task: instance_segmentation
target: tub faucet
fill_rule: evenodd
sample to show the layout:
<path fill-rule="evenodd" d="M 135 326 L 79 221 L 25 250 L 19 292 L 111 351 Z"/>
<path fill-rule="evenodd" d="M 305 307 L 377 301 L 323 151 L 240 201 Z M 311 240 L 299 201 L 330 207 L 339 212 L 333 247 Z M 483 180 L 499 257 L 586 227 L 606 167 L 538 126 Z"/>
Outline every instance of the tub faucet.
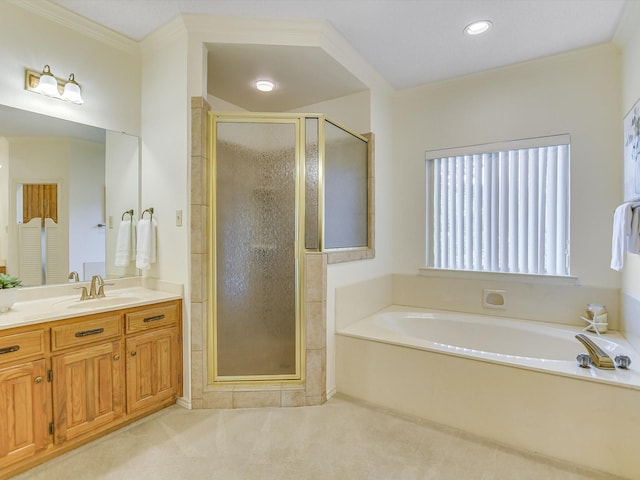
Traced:
<path fill-rule="evenodd" d="M 591 363 L 595 366 L 600 369 L 616 369 L 613 360 L 597 345 L 593 341 L 583 334 L 579 334 L 574 337 L 583 344 L 586 348 L 591 358 Z"/>

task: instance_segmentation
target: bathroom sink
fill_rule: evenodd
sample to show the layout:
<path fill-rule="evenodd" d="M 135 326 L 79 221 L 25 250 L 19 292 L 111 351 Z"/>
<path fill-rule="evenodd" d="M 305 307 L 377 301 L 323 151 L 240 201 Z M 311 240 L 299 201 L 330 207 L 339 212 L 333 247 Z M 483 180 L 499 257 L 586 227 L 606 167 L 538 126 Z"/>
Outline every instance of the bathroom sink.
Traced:
<path fill-rule="evenodd" d="M 76 299 L 68 303 L 64 308 L 73 309 L 89 309 L 102 308 L 127 304 L 139 301 L 141 298 L 136 296 L 125 294 L 120 295 L 108 296 L 102 298 L 83 300 Z"/>

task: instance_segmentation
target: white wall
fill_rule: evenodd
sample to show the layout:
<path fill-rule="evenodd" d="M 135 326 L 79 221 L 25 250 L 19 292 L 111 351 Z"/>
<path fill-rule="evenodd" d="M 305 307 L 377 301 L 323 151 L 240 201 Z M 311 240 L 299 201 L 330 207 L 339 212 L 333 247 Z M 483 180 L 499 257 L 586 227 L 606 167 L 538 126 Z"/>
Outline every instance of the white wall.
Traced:
<path fill-rule="evenodd" d="M 142 78 L 144 86 L 142 90 L 141 195 L 141 211 L 154 207 L 154 217 L 157 221 L 157 261 L 148 271 L 142 271 L 142 275 L 178 283 L 184 285 L 183 329 L 185 370 L 183 385 L 184 395 L 189 402 L 191 389 L 190 378 L 190 304 L 190 288 L 189 203 L 188 164 L 190 141 L 187 136 L 190 114 L 190 101 L 187 95 L 187 33 L 182 21 L 178 18 L 150 35 L 141 43 L 142 59 Z M 183 224 L 176 226 L 176 211 L 182 211 Z"/>
<path fill-rule="evenodd" d="M 635 2 L 628 6 L 626 24 L 628 35 L 623 39 L 622 78 L 622 112 L 619 122 L 621 123 L 623 118 L 640 99 L 640 30 L 636 27 L 640 21 L 640 5 Z M 622 292 L 622 328 L 627 336 L 634 344 L 636 348 L 640 350 L 640 255 L 626 255 L 625 264 L 623 271 Z M 619 161 L 622 166 L 624 157 L 620 156 Z M 622 189 L 622 179 L 619 187 Z"/>
<path fill-rule="evenodd" d="M 55 5 L 44 2 L 12 2 L 2 1 L 0 5 L 0 17 L 3 21 L 0 30 L 0 103 L 22 109 L 116 131 L 125 131 L 136 135 L 140 135 L 140 61 L 137 43 L 125 38 Z M 24 90 L 24 69 L 42 70 L 45 64 L 50 65 L 52 74 L 65 80 L 72 72 L 81 86 L 85 103 L 81 106 L 43 96 Z M 55 18 L 73 26 L 74 30 L 48 18 Z"/>
<path fill-rule="evenodd" d="M 636 29 L 635 33 L 623 47 L 623 54 L 622 101 L 622 115 L 626 115 L 640 99 L 640 30 Z M 636 255 L 627 255 L 623 279 L 623 290 L 628 293 L 640 298 L 640 256 Z M 622 117 L 618 120 L 622 122 Z"/>
<path fill-rule="evenodd" d="M 209 105 L 212 111 L 225 112 L 241 112 L 246 110 L 238 106 L 219 98 L 209 94 L 206 97 Z"/>
<path fill-rule="evenodd" d="M 177 210 L 182 210 L 184 219 L 188 219 L 188 206 L 187 161 L 189 153 L 189 142 L 187 138 L 187 129 L 190 104 L 188 100 L 186 84 L 187 72 L 186 54 L 187 50 L 186 31 L 180 24 L 172 23 L 156 32 L 142 42 L 144 88 L 142 94 L 142 147 L 141 210 L 154 207 L 154 217 L 158 221 L 157 263 L 143 275 L 188 284 L 189 261 L 188 240 L 188 224 L 185 220 L 182 227 L 176 226 L 175 217 Z"/>
<path fill-rule="evenodd" d="M 106 242 L 107 248 L 105 256 L 106 265 L 105 270 L 108 277 L 115 278 L 127 275 L 136 275 L 135 261 L 131 261 L 128 266 L 115 266 L 115 250 L 119 227 L 125 211 L 133 210 L 133 220 L 136 225 L 141 213 L 139 206 L 140 201 L 139 197 L 140 171 L 139 137 L 115 132 L 107 131 L 105 142 L 105 183 L 108 187 L 105 194 L 107 227 L 106 234 Z"/>
<path fill-rule="evenodd" d="M 426 150 L 430 150 L 565 133 L 571 134 L 571 274 L 578 277 L 580 284 L 613 288 L 620 287 L 620 275 L 610 269 L 612 212 L 621 199 L 621 169 L 620 52 L 614 45 L 608 44 L 408 90 L 398 93 L 394 103 L 394 261 L 394 271 L 398 273 L 416 273 L 417 269 L 424 266 L 425 216 L 424 160 Z"/>
<path fill-rule="evenodd" d="M 367 89 L 366 91 L 360 92 L 346 96 L 318 103 L 291 110 L 291 112 L 302 113 L 317 113 L 326 115 L 331 119 L 358 133 L 368 133 L 371 125 L 371 102 L 370 93 Z"/>

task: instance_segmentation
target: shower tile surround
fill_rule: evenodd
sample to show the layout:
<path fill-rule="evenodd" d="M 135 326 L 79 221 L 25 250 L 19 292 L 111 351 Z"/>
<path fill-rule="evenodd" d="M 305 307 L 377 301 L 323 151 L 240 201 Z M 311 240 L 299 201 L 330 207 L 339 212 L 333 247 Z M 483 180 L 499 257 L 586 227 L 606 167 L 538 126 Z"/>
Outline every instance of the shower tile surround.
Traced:
<path fill-rule="evenodd" d="M 191 183 L 191 388 L 191 405 L 193 409 L 210 408 L 282 407 L 317 405 L 326 402 L 326 279 L 327 255 L 319 253 L 306 253 L 304 260 L 304 304 L 303 333 L 304 351 L 303 356 L 304 380 L 300 384 L 282 383 L 263 385 L 258 384 L 232 385 L 208 385 L 207 317 L 208 311 L 208 281 L 206 267 L 209 257 L 207 234 L 207 220 L 209 216 L 210 198 L 208 179 L 210 164 L 207 147 L 207 117 L 210 107 L 202 97 L 193 97 L 191 103 L 191 154 L 189 171 Z"/>

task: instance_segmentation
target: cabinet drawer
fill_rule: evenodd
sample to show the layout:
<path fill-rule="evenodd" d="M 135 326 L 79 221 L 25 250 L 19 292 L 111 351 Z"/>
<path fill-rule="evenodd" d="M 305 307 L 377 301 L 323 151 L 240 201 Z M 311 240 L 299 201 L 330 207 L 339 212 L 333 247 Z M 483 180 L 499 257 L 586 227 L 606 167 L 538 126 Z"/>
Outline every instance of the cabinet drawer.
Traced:
<path fill-rule="evenodd" d="M 65 325 L 52 327 L 51 334 L 52 350 L 54 351 L 73 346 L 86 344 L 105 339 L 117 337 L 121 335 L 122 315 L 112 315 L 91 319 L 87 319 Z"/>
<path fill-rule="evenodd" d="M 138 311 L 125 314 L 126 333 L 132 333 L 177 324 L 179 317 L 178 302 L 162 305 Z"/>
<path fill-rule="evenodd" d="M 8 335 L 0 337 L 0 363 L 17 360 L 45 353 L 45 339 L 44 330 L 35 330 L 27 332 Z"/>

